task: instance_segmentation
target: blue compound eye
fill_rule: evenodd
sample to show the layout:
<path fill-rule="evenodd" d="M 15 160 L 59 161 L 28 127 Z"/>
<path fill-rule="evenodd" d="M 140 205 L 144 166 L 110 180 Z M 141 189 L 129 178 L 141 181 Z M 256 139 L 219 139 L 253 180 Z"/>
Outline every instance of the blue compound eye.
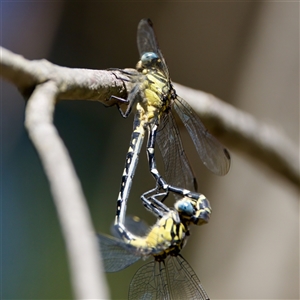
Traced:
<path fill-rule="evenodd" d="M 178 201 L 175 205 L 176 208 L 180 213 L 191 216 L 192 214 L 193 216 L 194 210 L 194 209 L 192 205 L 189 201 L 183 200 L 182 201 Z"/>
<path fill-rule="evenodd" d="M 147 66 L 152 64 L 159 58 L 157 54 L 153 52 L 148 52 L 144 53 L 141 57 L 141 61 L 143 66 Z"/>

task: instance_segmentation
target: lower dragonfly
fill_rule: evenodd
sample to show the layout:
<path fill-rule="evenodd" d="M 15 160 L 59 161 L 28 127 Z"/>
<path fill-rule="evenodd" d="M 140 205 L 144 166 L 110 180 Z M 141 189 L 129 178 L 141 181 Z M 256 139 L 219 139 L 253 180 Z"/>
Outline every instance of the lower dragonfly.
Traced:
<path fill-rule="evenodd" d="M 106 272 L 117 272 L 129 266 L 142 258 L 153 256 L 154 260 L 141 267 L 132 278 L 129 289 L 129 299 L 195 299 L 209 300 L 209 298 L 192 268 L 180 254 L 181 249 L 183 248 L 189 235 L 189 226 L 192 222 L 197 225 L 207 223 L 210 217 L 211 209 L 208 201 L 203 194 L 199 201 L 194 201 L 188 198 L 184 198 L 175 202 L 175 209 L 170 209 L 157 199 L 158 193 L 147 198 L 143 194 L 142 199 L 145 207 L 155 215 L 158 219 L 156 223 L 149 231 L 146 225 L 141 221 L 126 218 L 126 227 L 118 228 L 122 225 L 114 225 L 113 229 L 113 233 L 117 238 L 99 234 L 99 238 L 103 260 Z M 159 194 L 165 196 L 166 193 Z"/>

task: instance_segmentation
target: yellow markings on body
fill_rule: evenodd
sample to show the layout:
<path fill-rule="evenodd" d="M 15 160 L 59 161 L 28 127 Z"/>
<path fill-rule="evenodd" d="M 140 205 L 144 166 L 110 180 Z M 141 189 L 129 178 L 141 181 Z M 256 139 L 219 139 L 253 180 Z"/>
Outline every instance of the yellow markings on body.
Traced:
<path fill-rule="evenodd" d="M 206 198 L 202 193 L 199 197 L 199 200 L 206 200 Z"/>
<path fill-rule="evenodd" d="M 161 102 L 162 102 L 160 98 L 155 91 L 154 91 L 150 89 L 146 89 L 145 91 L 145 95 L 147 99 L 148 105 L 152 106 L 159 107 L 161 106 Z"/>
<path fill-rule="evenodd" d="M 150 147 L 147 149 L 150 154 L 153 154 L 154 152 L 154 148 L 150 148 Z"/>
<path fill-rule="evenodd" d="M 134 216 L 133 215 L 132 220 L 138 223 L 139 222 L 141 222 L 141 220 L 138 216 Z"/>
<path fill-rule="evenodd" d="M 186 229 L 182 223 L 176 225 L 173 216 L 174 212 L 171 212 L 164 217 L 159 220 L 151 229 L 148 234 L 144 237 L 136 237 L 133 239 L 128 241 L 128 244 L 136 248 L 140 251 L 146 255 L 152 254 L 155 255 L 159 255 L 170 252 L 176 248 L 181 246 L 185 237 Z"/>
<path fill-rule="evenodd" d="M 147 69 L 143 69 L 143 74 L 145 75 L 145 79 L 143 81 L 141 88 L 144 92 L 143 100 L 137 103 L 137 109 L 140 113 L 140 120 L 142 124 L 149 123 L 154 118 L 158 118 L 161 113 L 166 109 L 169 104 L 165 103 L 161 96 L 165 94 L 165 90 L 169 91 L 169 85 L 164 76 L 156 72 Z"/>
<path fill-rule="evenodd" d="M 135 139 L 132 140 L 132 145 L 134 146 L 136 144 L 137 140 Z M 133 151 L 133 148 L 131 147 L 129 147 L 129 151 Z"/>
<path fill-rule="evenodd" d="M 160 227 L 156 227 L 156 225 L 150 232 L 147 236 L 145 241 L 148 247 L 152 249 L 160 252 L 164 252 L 165 250 L 171 246 L 172 241 L 170 237 L 170 234 L 164 230 Z"/>
<path fill-rule="evenodd" d="M 171 236 L 171 232 L 175 231 L 174 230 L 174 221 L 171 219 L 167 219 L 165 223 L 164 227 L 167 233 L 168 232 L 169 234 L 168 236 L 170 240 L 172 238 Z"/>
<path fill-rule="evenodd" d="M 148 246 L 146 242 L 145 238 L 135 238 L 137 239 L 130 240 L 128 243 L 134 247 L 138 249 L 144 249 L 146 253 L 147 252 L 149 251 L 149 250 Z"/>
<path fill-rule="evenodd" d="M 142 126 L 140 125 L 136 127 L 134 131 L 134 132 L 141 133 L 143 130 Z"/>
<path fill-rule="evenodd" d="M 209 212 L 210 213 L 211 213 L 211 209 L 207 208 L 205 208 L 205 211 Z"/>
<path fill-rule="evenodd" d="M 128 148 L 128 152 L 133 152 L 134 150 L 131 146 Z M 135 145 L 136 141 L 136 139 L 133 139 L 132 141 L 133 147 Z"/>
<path fill-rule="evenodd" d="M 155 92 L 161 94 L 159 93 L 163 93 L 163 89 L 168 85 L 168 82 L 165 77 L 164 77 L 160 74 L 157 72 L 153 73 L 152 71 L 152 73 L 148 73 L 146 76 L 148 81 L 148 87 Z"/>

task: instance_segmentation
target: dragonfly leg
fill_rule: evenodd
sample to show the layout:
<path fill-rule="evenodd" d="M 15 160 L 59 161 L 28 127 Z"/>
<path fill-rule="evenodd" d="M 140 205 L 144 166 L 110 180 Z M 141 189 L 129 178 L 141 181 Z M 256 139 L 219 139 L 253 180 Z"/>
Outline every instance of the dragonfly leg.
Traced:
<path fill-rule="evenodd" d="M 179 195 L 190 198 L 196 200 L 199 198 L 200 194 L 191 191 L 183 188 L 180 188 L 169 185 L 159 172 L 156 166 L 155 153 L 155 145 L 158 126 L 159 125 L 155 124 L 148 127 L 148 138 L 147 149 L 148 161 L 151 174 L 152 174 L 156 181 L 158 186 L 160 186 L 163 190 L 167 190 Z"/>
<path fill-rule="evenodd" d="M 155 144 L 158 127 L 158 125 L 157 124 L 153 124 L 148 127 L 148 135 L 147 152 L 148 160 L 150 171 L 159 186 L 166 191 L 167 190 L 169 186 L 167 182 L 162 177 L 157 169 L 156 165 L 155 154 Z"/>
<path fill-rule="evenodd" d="M 131 112 L 132 111 L 132 107 L 140 100 L 140 85 L 136 83 L 129 93 L 127 99 L 126 99 L 112 95 L 111 95 L 109 100 L 113 99 L 117 100 L 122 103 L 128 104 L 128 106 L 125 112 L 121 109 L 119 104 L 118 103 L 116 104 L 120 113 L 123 116 L 121 117 L 127 118 Z M 122 80 L 126 81 L 130 81 L 130 80 L 123 78 L 119 78 Z M 122 72 L 128 75 L 132 75 L 130 73 Z M 124 88 L 126 88 L 125 85 Z"/>
<path fill-rule="evenodd" d="M 145 193 L 141 196 L 144 206 L 156 216 L 160 218 L 163 217 L 166 213 L 170 212 L 170 209 L 159 200 L 158 201 L 157 197 L 163 197 L 165 198 L 168 193 L 169 192 L 166 192 L 154 194 L 149 197 L 148 194 L 156 190 L 154 189 Z"/>
<path fill-rule="evenodd" d="M 161 218 L 165 215 L 164 214 L 161 210 L 156 207 L 155 206 L 148 198 L 144 197 L 144 195 L 142 195 L 141 198 L 146 209 L 153 213 L 156 217 Z"/>
<path fill-rule="evenodd" d="M 204 195 L 182 188 L 176 187 L 168 184 L 163 178 L 160 174 L 156 167 L 155 154 L 154 150 L 156 137 L 158 127 L 156 124 L 148 127 L 148 135 L 149 133 L 147 148 L 148 159 L 150 171 L 156 180 L 158 187 L 155 189 L 159 189 L 159 187 L 166 191 L 172 192 L 183 197 L 182 201 L 190 201 L 190 202 L 194 208 L 194 215 L 186 215 L 185 218 L 188 218 L 193 224 L 200 225 L 208 222 L 211 212 L 211 208 L 209 202 Z M 185 214 L 184 210 L 180 210 L 181 205 L 184 202 L 178 202 L 176 208 L 183 216 Z M 151 198 L 156 200 L 156 206 L 158 206 L 157 201 L 158 203 L 157 196 L 154 196 Z"/>

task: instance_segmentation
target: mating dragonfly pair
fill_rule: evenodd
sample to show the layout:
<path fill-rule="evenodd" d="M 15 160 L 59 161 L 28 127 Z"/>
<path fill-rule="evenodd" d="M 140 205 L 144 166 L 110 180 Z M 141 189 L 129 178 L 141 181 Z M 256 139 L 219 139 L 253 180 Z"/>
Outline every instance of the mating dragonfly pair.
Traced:
<path fill-rule="evenodd" d="M 129 299 L 209 299 L 194 271 L 180 254 L 189 234 L 189 228 L 191 224 L 200 225 L 208 222 L 211 211 L 210 205 L 205 196 L 196 192 L 197 184 L 191 167 L 182 145 L 178 128 L 174 120 L 173 109 L 178 114 L 190 135 L 202 162 L 215 174 L 224 175 L 228 172 L 230 165 L 230 156 L 228 151 L 211 135 L 207 131 L 192 109 L 184 100 L 177 96 L 171 82 L 167 66 L 158 46 L 155 36 L 152 23 L 149 19 L 142 19 L 138 25 L 137 40 L 138 47 L 141 58 L 136 67 L 138 73 L 117 69 L 127 77 L 122 80 L 129 80 L 133 83 L 133 87 L 129 94 L 127 100 L 115 97 L 119 101 L 128 103 L 126 111 L 119 109 L 123 117 L 127 117 L 135 105 L 136 107 L 133 130 L 117 202 L 117 209 L 113 232 L 115 238 L 99 234 L 100 245 L 106 272 L 115 272 L 125 268 L 143 257 L 153 256 L 154 260 L 139 269 L 132 279 L 129 290 Z M 144 193 L 141 198 L 146 209 L 153 213 L 157 218 L 156 224 L 147 231 L 143 222 L 126 218 L 126 207 L 141 148 L 146 132 L 148 133 L 147 152 L 150 171 L 156 182 L 156 187 Z M 156 142 L 161 153 L 164 163 L 166 179 L 160 174 L 156 166 L 155 153 Z M 170 192 L 174 195 L 177 200 L 173 208 L 167 207 L 163 202 Z"/>

